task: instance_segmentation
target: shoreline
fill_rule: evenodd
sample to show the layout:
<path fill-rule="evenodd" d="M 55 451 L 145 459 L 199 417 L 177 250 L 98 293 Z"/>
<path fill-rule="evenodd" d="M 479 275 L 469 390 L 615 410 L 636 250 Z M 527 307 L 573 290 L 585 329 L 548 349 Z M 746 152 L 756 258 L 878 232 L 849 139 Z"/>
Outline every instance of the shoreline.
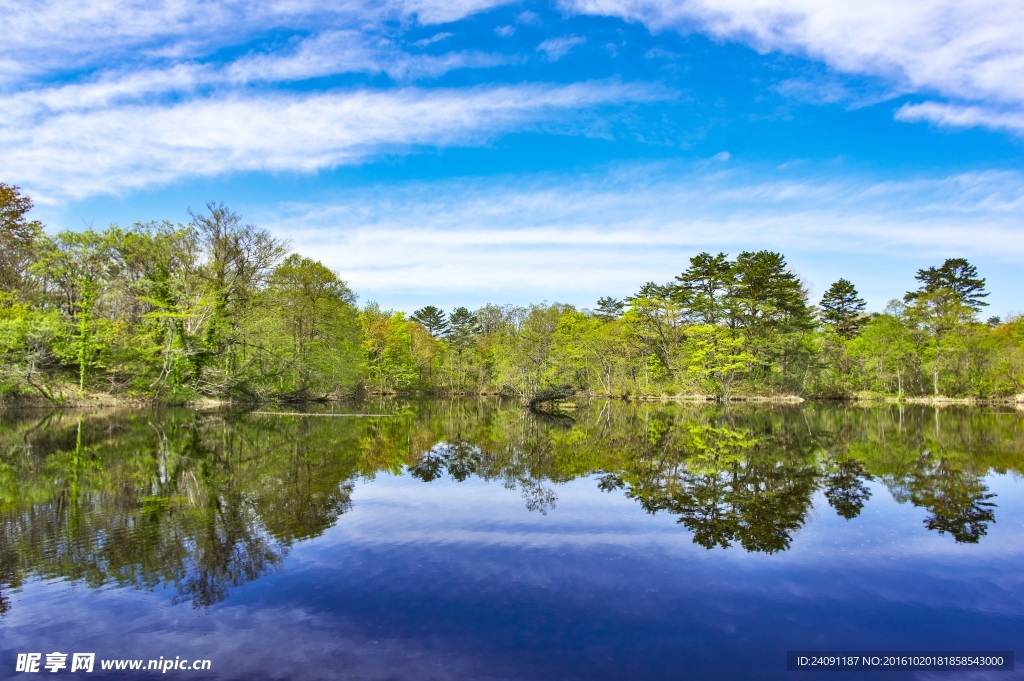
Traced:
<path fill-rule="evenodd" d="M 416 399 L 421 398 L 450 399 L 456 398 L 469 399 L 496 398 L 523 399 L 498 393 L 444 392 L 366 392 L 346 396 L 338 395 L 325 398 L 300 401 L 265 400 L 257 401 L 205 398 L 183 401 L 161 401 L 103 394 L 78 397 L 56 402 L 37 396 L 28 395 L 0 401 L 0 412 L 12 409 L 42 409 L 65 410 L 103 408 L 154 408 L 177 407 L 191 409 L 216 409 L 230 407 L 253 407 L 271 405 L 306 406 L 316 404 L 334 404 L 376 398 Z M 894 404 L 944 406 L 1006 406 L 1024 410 L 1024 394 L 997 398 L 982 398 L 935 396 L 915 396 L 855 395 L 846 397 L 782 395 L 732 395 L 727 401 L 713 395 L 687 394 L 660 394 L 616 395 L 600 393 L 581 393 L 568 401 L 608 400 L 645 403 L 762 404 L 792 405 L 821 403 L 863 405 Z"/>

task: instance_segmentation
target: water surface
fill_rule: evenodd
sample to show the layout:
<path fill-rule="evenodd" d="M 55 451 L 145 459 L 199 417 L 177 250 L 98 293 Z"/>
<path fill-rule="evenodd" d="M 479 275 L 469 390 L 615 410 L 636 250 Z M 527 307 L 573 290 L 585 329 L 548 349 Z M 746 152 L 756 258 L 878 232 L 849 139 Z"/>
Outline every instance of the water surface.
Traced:
<path fill-rule="evenodd" d="M 180 410 L 6 414 L 0 422 L 0 678 L 34 678 L 14 671 L 17 652 L 95 652 L 98 658 L 209 658 L 209 672 L 171 671 L 163 676 L 199 679 L 853 679 L 857 674 L 786 672 L 786 650 L 1013 650 L 1024 637 L 1024 430 L 1021 412 L 975 408 L 776 406 L 723 408 L 598 402 L 563 415 L 541 416 L 500 401 L 432 401 L 335 405 L 316 412 L 386 414 L 378 417 L 310 416 Z M 872 673 L 869 678 L 1024 678 L 1020 672 Z M 159 673 L 97 670 L 91 678 L 157 678 Z M 46 677 L 79 678 L 66 670 Z"/>

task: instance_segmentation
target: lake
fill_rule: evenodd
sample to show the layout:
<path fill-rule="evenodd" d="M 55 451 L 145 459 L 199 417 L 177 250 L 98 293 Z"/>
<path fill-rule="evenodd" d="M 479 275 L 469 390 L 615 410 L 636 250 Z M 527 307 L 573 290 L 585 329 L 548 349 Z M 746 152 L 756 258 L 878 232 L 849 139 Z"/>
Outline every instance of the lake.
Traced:
<path fill-rule="evenodd" d="M 559 414 L 536 414 L 499 400 L 398 400 L 304 407 L 230 411 L 162 410 L 7 412 L 0 419 L 0 678 L 33 678 L 31 653 L 45 678 L 318 679 L 863 679 L 857 671 L 787 671 L 789 651 L 1013 652 L 1024 638 L 1024 412 L 1006 408 L 824 405 L 698 405 L 599 401 Z M 870 679 L 1024 679 L 1024 662 L 1011 671 L 871 671 Z M 208 660 L 210 668 L 134 671 L 101 668 L 102 662 L 177 664 Z M 94 653 L 93 672 L 71 671 L 74 653 Z"/>

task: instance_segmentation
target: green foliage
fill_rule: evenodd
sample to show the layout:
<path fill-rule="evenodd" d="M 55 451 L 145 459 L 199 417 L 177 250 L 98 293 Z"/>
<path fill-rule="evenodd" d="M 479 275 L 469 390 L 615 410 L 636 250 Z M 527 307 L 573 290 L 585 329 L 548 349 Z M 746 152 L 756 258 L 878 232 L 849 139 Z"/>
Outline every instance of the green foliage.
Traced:
<path fill-rule="evenodd" d="M 863 323 L 863 313 L 866 307 L 865 301 L 860 297 L 854 285 L 848 280 L 842 278 L 832 284 L 821 300 L 822 316 L 824 322 L 833 326 L 837 334 L 846 339 L 850 339 L 854 337 Z"/>
<path fill-rule="evenodd" d="M 34 258 L 37 244 L 43 235 L 42 225 L 37 221 L 30 221 L 27 216 L 33 205 L 29 197 L 22 195 L 18 187 L 0 183 L 0 290 L 10 292 L 19 291 L 23 296 L 29 294 L 32 284 L 29 268 Z"/>
<path fill-rule="evenodd" d="M 871 318 L 863 327 L 859 335 L 848 344 L 850 355 L 860 362 L 859 381 L 861 389 L 900 396 L 913 391 L 914 386 L 921 387 L 921 366 L 918 341 L 908 320 L 903 305 L 894 301 L 885 313 Z"/>
<path fill-rule="evenodd" d="M 909 303 L 932 294 L 932 303 L 940 301 L 950 306 L 951 311 L 961 312 L 957 309 L 960 305 L 976 314 L 983 307 L 989 305 L 981 299 L 989 295 L 984 291 L 985 279 L 978 277 L 977 268 L 962 258 L 945 259 L 942 266 L 918 270 L 915 277 L 921 284 L 920 290 L 906 294 L 906 298 Z"/>
<path fill-rule="evenodd" d="M 746 329 L 751 336 L 758 337 L 774 332 L 783 333 L 807 329 L 812 325 L 813 315 L 807 301 L 807 291 L 796 275 L 789 270 L 782 254 L 768 251 L 753 252 L 744 252 L 739 255 L 733 268 L 737 282 L 732 302 L 733 318 L 730 323 L 733 327 L 740 326 Z"/>
<path fill-rule="evenodd" d="M 412 354 L 412 337 L 407 320 L 402 312 L 383 311 L 374 303 L 370 303 L 361 311 L 359 318 L 362 334 L 362 347 L 367 368 L 369 383 L 376 392 L 387 393 L 409 388 L 416 376 L 416 363 Z"/>
<path fill-rule="evenodd" d="M 659 285 L 648 281 L 635 296 L 629 299 L 628 322 L 637 344 L 645 350 L 645 354 L 653 355 L 661 365 L 666 375 L 671 376 L 676 370 L 679 359 L 678 354 L 685 337 L 687 309 L 671 285 Z"/>
<path fill-rule="evenodd" d="M 434 338 L 445 335 L 449 327 L 449 324 L 444 311 L 436 306 L 428 305 L 414 312 L 410 319 L 420 323 Z"/>
<path fill-rule="evenodd" d="M 429 304 L 409 317 L 371 305 L 358 312 L 354 294 L 337 274 L 319 262 L 287 251 L 287 245 L 220 204 L 210 203 L 184 226 L 161 222 L 47 235 L 27 217 L 32 202 L 15 187 L 0 185 L 0 395 L 36 394 L 55 401 L 99 392 L 171 403 L 206 397 L 251 401 L 323 399 L 365 388 L 379 392 L 509 393 L 525 397 L 565 382 L 585 393 L 611 395 L 700 394 L 725 399 L 747 395 L 849 396 L 859 393 L 911 396 L 932 395 L 1002 397 L 1024 392 L 1024 345 L 1021 319 L 976 321 L 987 294 L 975 267 L 960 257 L 917 272 L 920 287 L 880 314 L 868 315 L 853 283 L 840 278 L 821 300 L 822 324 L 818 326 L 804 285 L 779 253 L 767 251 L 694 255 L 686 270 L 664 285 L 650 281 L 625 301 L 602 296 L 593 312 L 564 305 L 457 307 L 449 313 Z"/>
<path fill-rule="evenodd" d="M 945 352 L 952 341 L 957 341 L 954 332 L 965 325 L 973 323 L 979 310 L 988 304 L 981 299 L 989 295 L 984 292 L 985 279 L 977 277 L 977 269 L 964 258 L 947 259 L 941 267 L 933 267 L 919 270 L 915 278 L 922 284 L 918 290 L 905 294 L 904 299 L 909 305 L 909 315 L 915 325 L 931 337 L 933 354 L 931 358 L 933 395 L 940 395 L 940 382 L 944 367 L 943 363 L 948 360 Z"/>
<path fill-rule="evenodd" d="M 18 302 L 14 293 L 0 291 L 0 399 L 4 394 L 15 396 L 26 393 L 38 393 L 50 401 L 58 401 L 48 375 L 57 363 L 53 350 L 55 339 L 63 332 L 59 312 L 55 310 L 43 310 Z"/>
<path fill-rule="evenodd" d="M 754 356 L 744 349 L 745 345 L 743 338 L 724 328 L 710 325 L 695 325 L 688 330 L 688 350 L 689 364 L 688 369 L 690 373 L 708 382 L 708 391 L 728 401 L 737 380 L 748 371 L 755 360 Z"/>
<path fill-rule="evenodd" d="M 262 369 L 260 373 L 264 376 L 276 374 L 276 390 L 294 399 L 317 397 L 347 392 L 353 388 L 358 379 L 360 341 L 355 296 L 347 286 L 333 271 L 316 261 L 292 253 L 273 271 L 268 282 L 266 306 L 273 312 L 273 328 L 261 331 L 261 343 L 278 362 L 275 370 Z M 265 366 L 269 365 L 269 358 L 264 360 Z"/>
<path fill-rule="evenodd" d="M 626 306 L 625 302 L 614 298 L 605 296 L 598 299 L 595 314 L 597 318 L 603 321 L 613 321 L 621 317 Z"/>
<path fill-rule="evenodd" d="M 736 264 L 728 260 L 725 252 L 713 256 L 705 251 L 690 259 L 690 267 L 682 274 L 676 277 L 678 284 L 677 288 L 690 311 L 691 319 L 698 324 L 708 326 L 715 326 L 729 318 L 736 291 L 738 272 Z"/>

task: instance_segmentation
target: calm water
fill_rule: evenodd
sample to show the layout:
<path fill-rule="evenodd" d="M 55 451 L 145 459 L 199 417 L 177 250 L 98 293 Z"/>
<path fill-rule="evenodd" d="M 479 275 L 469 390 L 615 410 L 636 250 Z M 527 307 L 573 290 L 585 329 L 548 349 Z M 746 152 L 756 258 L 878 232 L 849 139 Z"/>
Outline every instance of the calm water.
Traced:
<path fill-rule="evenodd" d="M 323 412 L 387 414 L 370 418 L 178 411 L 7 413 L 0 421 L 0 678 L 40 678 L 15 672 L 17 653 L 95 652 L 94 673 L 42 672 L 46 678 L 314 679 L 854 679 L 863 673 L 786 672 L 786 650 L 1013 650 L 1024 655 L 1024 412 L 993 409 L 804 406 L 732 408 L 597 403 L 564 416 L 540 418 L 512 404 L 480 401 L 336 405 Z M 211 671 L 103 672 L 99 659 L 210 659 Z M 866 674 L 870 679 L 1024 679 L 1024 658 L 1014 672 Z"/>

